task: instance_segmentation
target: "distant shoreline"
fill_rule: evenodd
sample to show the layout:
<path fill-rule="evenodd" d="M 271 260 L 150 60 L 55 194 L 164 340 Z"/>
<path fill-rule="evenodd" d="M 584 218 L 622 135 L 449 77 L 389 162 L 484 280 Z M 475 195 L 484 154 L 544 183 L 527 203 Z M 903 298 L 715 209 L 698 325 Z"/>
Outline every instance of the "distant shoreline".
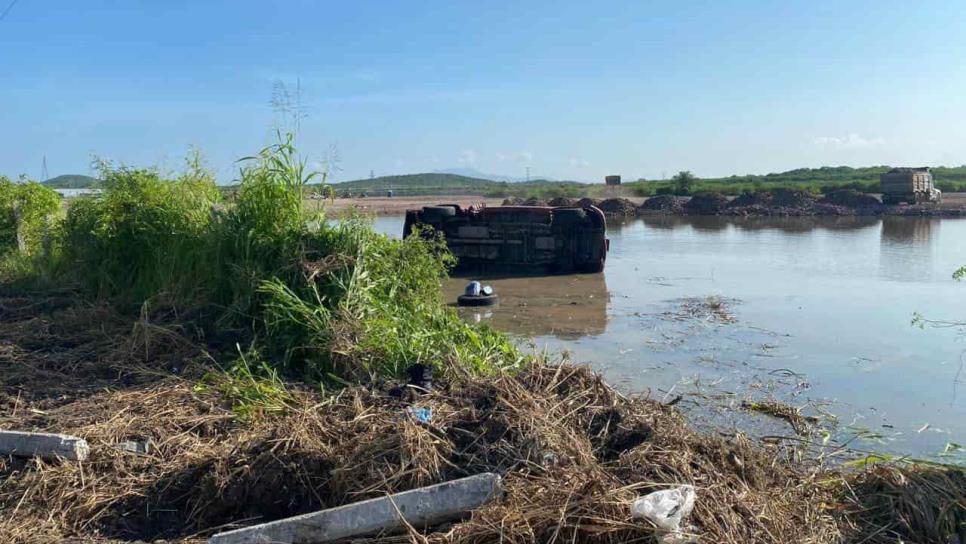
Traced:
<path fill-rule="evenodd" d="M 850 208 L 844 206 L 808 208 L 753 206 L 725 208 L 713 213 L 689 213 L 683 209 L 641 209 L 642 204 L 649 199 L 645 197 L 631 197 L 620 199 L 634 206 L 625 206 L 625 213 L 607 215 L 629 217 L 640 215 L 710 215 L 737 217 L 769 217 L 834 216 L 851 215 L 874 216 L 886 215 L 891 216 L 966 217 L 966 193 L 948 193 L 943 196 L 943 202 L 939 205 L 901 206 L 879 206 Z M 387 216 L 405 215 L 406 210 L 441 204 L 456 204 L 462 207 L 481 206 L 493 207 L 503 205 L 503 197 L 487 197 L 476 195 L 423 195 L 425 196 L 343 198 L 317 201 L 326 211 L 329 216 L 335 218 L 345 217 L 354 212 L 366 215 Z"/>

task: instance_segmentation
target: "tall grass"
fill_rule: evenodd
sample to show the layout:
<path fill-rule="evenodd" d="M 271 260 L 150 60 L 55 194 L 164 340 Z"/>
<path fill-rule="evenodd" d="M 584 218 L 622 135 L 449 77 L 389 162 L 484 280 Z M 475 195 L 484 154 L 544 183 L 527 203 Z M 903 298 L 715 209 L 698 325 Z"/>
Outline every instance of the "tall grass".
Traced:
<path fill-rule="evenodd" d="M 104 187 L 102 195 L 80 198 L 70 205 L 64 225 L 61 267 L 66 275 L 77 280 L 94 295 L 134 304 L 156 297 L 180 306 L 192 304 L 203 298 L 206 288 L 207 238 L 212 221 L 212 209 L 220 197 L 212 177 L 202 170 L 190 169 L 175 180 L 164 180 L 156 171 L 101 164 L 101 171 Z"/>
<path fill-rule="evenodd" d="M 322 211 L 305 208 L 303 190 L 318 174 L 308 171 L 289 137 L 284 138 L 241 162 L 240 183 L 232 201 L 223 205 L 211 175 L 194 159 L 176 179 L 165 179 L 154 170 L 102 166 L 103 193 L 72 203 L 61 228 L 62 250 L 50 257 L 65 284 L 75 283 L 86 293 L 128 311 L 172 307 L 203 318 L 202 329 L 235 335 L 235 342 L 250 343 L 267 364 L 312 380 L 342 382 L 364 380 L 376 375 L 397 374 L 416 362 L 445 369 L 455 365 L 475 373 L 522 364 L 523 358 L 503 335 L 467 324 L 445 305 L 439 288 L 454 260 L 441 239 L 417 236 L 398 241 L 374 232 L 368 220 L 356 217 L 333 225 L 326 222 Z"/>

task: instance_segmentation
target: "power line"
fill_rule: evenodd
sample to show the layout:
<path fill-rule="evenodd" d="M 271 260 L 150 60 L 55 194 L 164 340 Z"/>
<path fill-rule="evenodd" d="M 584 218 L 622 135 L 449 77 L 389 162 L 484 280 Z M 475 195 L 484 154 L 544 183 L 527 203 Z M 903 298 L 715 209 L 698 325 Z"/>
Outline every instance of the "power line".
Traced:
<path fill-rule="evenodd" d="M 12 0 L 5 10 L 1 13 L 0 14 L 0 21 L 2 21 L 18 1 L 19 0 Z"/>

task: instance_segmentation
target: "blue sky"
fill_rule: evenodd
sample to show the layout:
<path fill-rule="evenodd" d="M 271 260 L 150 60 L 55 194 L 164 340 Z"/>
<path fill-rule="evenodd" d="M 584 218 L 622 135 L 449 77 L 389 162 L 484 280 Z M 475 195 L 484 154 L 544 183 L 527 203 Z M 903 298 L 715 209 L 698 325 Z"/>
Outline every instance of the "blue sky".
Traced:
<path fill-rule="evenodd" d="M 687 168 L 702 176 L 778 171 L 805 166 L 891 164 L 966 164 L 966 12 L 960 2 L 645 2 L 483 2 L 422 0 L 407 2 L 18 0 L 0 24 L 0 174 L 40 177 L 44 155 L 51 175 L 89 172 L 92 154 L 129 164 L 176 169 L 191 145 L 201 148 L 222 181 L 232 180 L 235 160 L 269 143 L 273 126 L 283 122 L 270 106 L 273 84 L 281 80 L 291 91 L 299 80 L 307 116 L 301 123 L 300 147 L 313 164 L 337 156 L 336 180 L 463 167 L 522 177 L 527 166 L 536 175 L 598 182 L 607 173 L 656 178 Z"/>

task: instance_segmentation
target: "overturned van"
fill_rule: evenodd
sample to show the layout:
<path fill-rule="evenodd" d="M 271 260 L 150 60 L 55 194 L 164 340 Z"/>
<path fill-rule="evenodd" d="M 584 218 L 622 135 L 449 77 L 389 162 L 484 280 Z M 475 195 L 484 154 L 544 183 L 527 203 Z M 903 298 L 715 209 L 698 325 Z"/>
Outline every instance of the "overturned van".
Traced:
<path fill-rule="evenodd" d="M 407 211 L 403 232 L 404 238 L 413 233 L 415 225 L 424 225 L 442 233 L 450 250 L 458 260 L 457 271 L 476 272 L 561 274 L 568 273 L 595 273 L 603 270 L 608 249 L 604 212 L 595 207 L 551 207 L 505 206 L 462 209 L 457 205 L 438 205 Z"/>

